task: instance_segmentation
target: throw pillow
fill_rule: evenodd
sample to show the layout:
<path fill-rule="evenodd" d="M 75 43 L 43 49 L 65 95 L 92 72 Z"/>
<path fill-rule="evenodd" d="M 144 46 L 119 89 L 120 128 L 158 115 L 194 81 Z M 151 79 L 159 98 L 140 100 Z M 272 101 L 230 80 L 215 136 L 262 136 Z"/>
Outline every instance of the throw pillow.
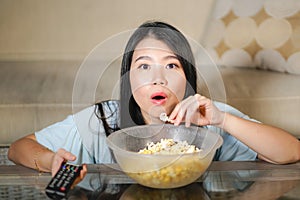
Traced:
<path fill-rule="evenodd" d="M 204 46 L 217 65 L 244 67 L 252 67 L 296 74 L 300 74 L 300 0 L 216 0 L 214 11 L 203 41 Z"/>

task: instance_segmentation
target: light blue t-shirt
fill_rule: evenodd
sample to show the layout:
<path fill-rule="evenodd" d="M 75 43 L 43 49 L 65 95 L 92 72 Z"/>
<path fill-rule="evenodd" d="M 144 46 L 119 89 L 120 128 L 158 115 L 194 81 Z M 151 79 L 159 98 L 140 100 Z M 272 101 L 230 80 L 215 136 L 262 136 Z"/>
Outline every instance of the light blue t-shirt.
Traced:
<path fill-rule="evenodd" d="M 87 163 L 87 164 L 102 163 L 113 163 L 114 161 L 110 151 L 106 143 L 106 134 L 102 122 L 97 116 L 96 105 L 87 108 L 73 115 L 68 116 L 65 120 L 54 124 L 35 133 L 38 142 L 53 151 L 57 151 L 59 148 L 63 148 L 77 156 L 77 160 L 72 163 L 78 164 Z M 221 135 L 223 139 L 223 144 L 217 151 L 213 160 L 226 161 L 234 161 L 255 160 L 258 154 L 234 137 L 227 133 L 222 129 L 212 126 L 206 126 L 204 127 Z M 119 101 L 107 101 L 102 104 L 105 115 L 110 117 L 107 120 L 108 125 L 119 124 Z M 214 102 L 216 106 L 221 110 L 242 118 L 255 121 L 232 107 L 223 103 L 218 102 Z"/>

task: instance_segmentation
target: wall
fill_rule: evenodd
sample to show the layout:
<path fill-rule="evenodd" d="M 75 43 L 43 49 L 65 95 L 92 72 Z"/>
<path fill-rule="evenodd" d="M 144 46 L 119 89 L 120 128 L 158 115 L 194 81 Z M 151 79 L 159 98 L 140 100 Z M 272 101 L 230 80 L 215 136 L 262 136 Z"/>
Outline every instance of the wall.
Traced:
<path fill-rule="evenodd" d="M 110 98 L 119 76 L 119 65 L 118 61 L 111 63 L 112 67 L 104 65 L 101 59 L 100 64 L 82 64 L 84 59 L 100 43 L 106 41 L 110 37 L 124 31 L 134 29 L 144 21 L 154 19 L 166 21 L 174 25 L 192 39 L 199 41 L 205 30 L 206 23 L 214 0 L 190 0 L 186 1 L 176 0 L 98 0 L 0 0 L 0 95 L 0 119 L 0 130 L 0 144 L 6 145 L 27 134 L 37 131 L 53 123 L 64 119 L 68 115 L 75 111 L 73 104 L 86 106 L 86 99 L 90 103 Z M 112 45 L 107 48 L 99 48 L 105 51 L 116 48 Z M 104 69 L 103 79 L 98 74 Z M 83 81 L 78 84 L 78 73 Z M 100 54 L 105 59 L 107 55 Z"/>
<path fill-rule="evenodd" d="M 176 0 L 129 0 L 125 1 L 117 0 L 42 0 L 13 0 L 0 0 L 0 60 L 81 60 L 99 43 L 111 36 L 120 32 L 135 28 L 145 20 L 154 19 L 162 20 L 171 23 L 193 39 L 199 41 L 205 29 L 206 22 L 213 4 L 214 0 L 190 0 L 186 1 Z"/>

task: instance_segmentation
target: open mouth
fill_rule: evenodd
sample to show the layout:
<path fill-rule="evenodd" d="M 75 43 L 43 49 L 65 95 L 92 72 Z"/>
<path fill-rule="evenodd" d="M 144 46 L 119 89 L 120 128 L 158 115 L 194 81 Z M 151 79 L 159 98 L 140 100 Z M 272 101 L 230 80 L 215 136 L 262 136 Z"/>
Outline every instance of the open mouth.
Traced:
<path fill-rule="evenodd" d="M 166 98 L 163 96 L 155 96 L 151 98 L 154 100 L 162 100 Z"/>
<path fill-rule="evenodd" d="M 167 97 L 165 93 L 155 93 L 151 95 L 151 99 L 153 103 L 158 104 L 163 104 L 167 99 Z"/>

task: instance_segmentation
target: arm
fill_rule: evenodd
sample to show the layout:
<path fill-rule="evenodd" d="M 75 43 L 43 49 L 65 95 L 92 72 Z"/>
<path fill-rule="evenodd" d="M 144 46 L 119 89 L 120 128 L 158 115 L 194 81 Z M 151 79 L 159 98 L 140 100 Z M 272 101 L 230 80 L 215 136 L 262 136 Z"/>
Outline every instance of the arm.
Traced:
<path fill-rule="evenodd" d="M 52 161 L 55 153 L 48 149 L 37 142 L 34 134 L 30 134 L 30 135 L 24 137 L 18 140 L 11 144 L 11 145 L 8 152 L 8 158 L 15 163 L 23 165 L 27 167 L 36 169 L 42 171 L 46 172 L 50 172 L 51 171 Z"/>
<path fill-rule="evenodd" d="M 63 161 L 64 160 L 74 160 L 77 158 L 73 154 L 63 149 L 59 149 L 56 153 L 50 150 L 37 142 L 36 138 L 34 134 L 29 135 L 24 137 L 12 143 L 9 149 L 8 154 L 8 158 L 15 163 L 23 165 L 30 168 L 36 169 L 39 171 L 50 172 L 54 175 Z"/>
<path fill-rule="evenodd" d="M 300 157 L 300 143 L 297 138 L 293 136 L 285 131 L 276 127 L 258 123 L 243 119 L 227 113 L 223 113 L 224 115 L 224 121 L 222 126 L 224 130 L 232 135 L 258 153 L 258 157 L 263 160 L 277 164 L 281 164 L 295 162 L 299 161 Z"/>
<path fill-rule="evenodd" d="M 184 100 L 177 105 L 169 117 L 177 126 L 180 122 L 185 121 L 187 127 L 192 123 L 200 126 L 209 125 L 213 125 L 222 128 L 227 132 L 232 135 L 258 153 L 259 158 L 272 163 L 281 164 L 300 161 L 300 143 L 297 138 L 296 138 L 287 132 L 281 129 L 263 124 L 258 123 L 243 119 L 221 111 L 216 108 L 211 100 L 203 96 L 197 94 Z"/>

